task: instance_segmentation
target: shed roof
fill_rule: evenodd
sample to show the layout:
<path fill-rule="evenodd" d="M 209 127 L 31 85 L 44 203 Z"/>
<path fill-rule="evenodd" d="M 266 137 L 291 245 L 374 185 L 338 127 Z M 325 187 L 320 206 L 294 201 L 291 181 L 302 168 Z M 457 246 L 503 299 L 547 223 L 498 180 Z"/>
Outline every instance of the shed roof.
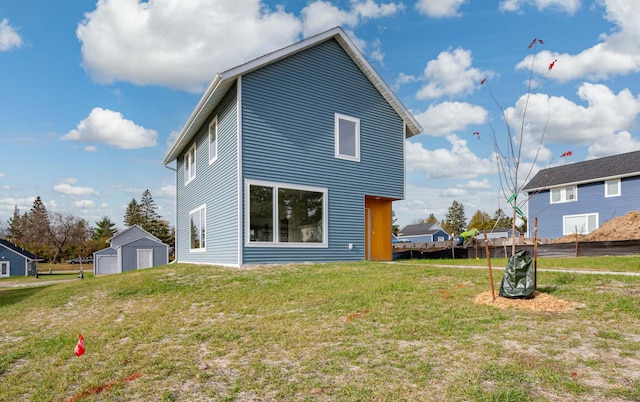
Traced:
<path fill-rule="evenodd" d="M 404 226 L 399 232 L 399 235 L 404 236 L 414 236 L 419 235 L 432 234 L 438 231 L 442 230 L 437 223 L 425 223 L 421 224 L 412 224 Z"/>
<path fill-rule="evenodd" d="M 562 185 L 569 185 L 585 183 L 610 179 L 640 175 L 640 151 L 631 152 L 579 162 L 564 165 L 540 170 L 522 189 L 526 192 L 530 192 Z"/>
<path fill-rule="evenodd" d="M 35 255 L 10 242 L 10 241 L 4 239 L 0 239 L 0 246 L 3 246 L 8 249 L 30 260 L 36 260 L 37 258 Z"/>
<path fill-rule="evenodd" d="M 351 40 L 339 26 L 296 43 L 265 55 L 253 60 L 217 74 L 212 81 L 167 153 L 163 161 L 165 165 L 177 159 L 182 150 L 188 145 L 195 134 L 235 82 L 237 78 L 251 72 L 329 40 L 335 39 L 386 100 L 403 120 L 408 129 L 407 138 L 422 132 L 422 127 L 373 68 Z"/>
<path fill-rule="evenodd" d="M 133 225 L 129 227 L 128 228 L 118 232 L 108 239 L 107 240 L 108 243 L 111 243 L 113 239 L 117 238 L 136 228 L 142 231 L 144 234 L 138 238 L 144 237 L 148 237 L 154 239 L 159 242 L 162 243 L 162 241 L 144 229 L 138 225 Z"/>

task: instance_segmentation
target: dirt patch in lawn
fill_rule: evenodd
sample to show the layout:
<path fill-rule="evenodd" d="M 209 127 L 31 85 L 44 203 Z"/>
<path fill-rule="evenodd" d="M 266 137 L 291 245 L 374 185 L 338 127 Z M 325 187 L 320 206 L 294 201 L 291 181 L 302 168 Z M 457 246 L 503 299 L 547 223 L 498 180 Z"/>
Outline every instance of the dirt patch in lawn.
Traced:
<path fill-rule="evenodd" d="M 548 294 L 534 291 L 534 297 L 530 299 L 512 299 L 498 296 L 496 291 L 496 297 L 494 301 L 493 299 L 491 290 L 480 294 L 474 299 L 474 304 L 483 304 L 492 306 L 501 309 L 513 308 L 522 309 L 526 309 L 534 311 L 555 312 L 560 312 L 568 310 L 573 307 L 573 303 L 568 301 L 562 300 Z"/>

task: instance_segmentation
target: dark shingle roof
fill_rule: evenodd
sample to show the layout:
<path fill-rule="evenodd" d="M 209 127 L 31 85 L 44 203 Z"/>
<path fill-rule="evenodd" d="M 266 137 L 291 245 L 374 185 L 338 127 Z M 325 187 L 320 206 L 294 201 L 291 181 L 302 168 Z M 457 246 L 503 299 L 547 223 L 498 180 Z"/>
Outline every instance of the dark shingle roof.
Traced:
<path fill-rule="evenodd" d="M 400 230 L 399 234 L 402 236 L 411 236 L 428 234 L 432 234 L 436 232 L 440 229 L 438 225 L 434 223 L 426 223 L 424 224 L 415 224 L 407 225 Z"/>
<path fill-rule="evenodd" d="M 565 184 L 600 181 L 605 178 L 613 177 L 630 176 L 635 174 L 640 175 L 640 151 L 626 153 L 564 165 L 540 170 L 523 188 L 525 192 L 538 189 L 552 187 Z"/>
<path fill-rule="evenodd" d="M 4 239 L 0 239 L 0 245 L 4 246 L 9 249 L 29 259 L 34 260 L 38 258 L 33 254 L 8 241 Z"/>

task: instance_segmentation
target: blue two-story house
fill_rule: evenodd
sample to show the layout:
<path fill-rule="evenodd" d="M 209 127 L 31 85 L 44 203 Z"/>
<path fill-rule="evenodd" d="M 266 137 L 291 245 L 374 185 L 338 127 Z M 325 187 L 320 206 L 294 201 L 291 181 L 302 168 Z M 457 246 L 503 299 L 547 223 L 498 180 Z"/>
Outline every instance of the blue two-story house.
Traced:
<path fill-rule="evenodd" d="M 176 261 L 235 266 L 272 263 L 373 260 L 392 260 L 391 201 L 403 199 L 405 192 L 404 139 L 422 132 L 420 125 L 376 72 L 341 28 L 337 27 L 219 74 L 215 77 L 164 158 L 164 165 L 176 163 Z"/>
<path fill-rule="evenodd" d="M 556 238 L 575 233 L 588 234 L 609 220 L 640 208 L 640 151 L 635 151 L 541 170 L 522 188 L 528 198 L 528 234 L 532 237 L 534 217 L 538 217 L 538 236 L 542 238 Z"/>

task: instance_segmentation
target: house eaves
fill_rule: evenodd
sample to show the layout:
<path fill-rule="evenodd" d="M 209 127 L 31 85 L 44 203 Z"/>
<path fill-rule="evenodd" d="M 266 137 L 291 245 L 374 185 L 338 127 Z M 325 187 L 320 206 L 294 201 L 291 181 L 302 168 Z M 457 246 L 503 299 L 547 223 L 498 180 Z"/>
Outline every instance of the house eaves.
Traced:
<path fill-rule="evenodd" d="M 270 53 L 216 75 L 208 87 L 163 160 L 163 164 L 166 165 L 177 159 L 180 154 L 190 143 L 197 132 L 238 78 L 253 71 L 317 45 L 328 40 L 335 39 L 395 111 L 402 119 L 407 128 L 406 137 L 408 138 L 422 132 L 422 128 L 415 118 L 406 108 L 340 27 L 337 27 Z"/>
<path fill-rule="evenodd" d="M 523 191 L 529 193 L 560 186 L 577 185 L 627 177 L 640 176 L 640 151 L 632 152 L 568 164 L 551 168 L 541 170 L 523 187 Z"/>

